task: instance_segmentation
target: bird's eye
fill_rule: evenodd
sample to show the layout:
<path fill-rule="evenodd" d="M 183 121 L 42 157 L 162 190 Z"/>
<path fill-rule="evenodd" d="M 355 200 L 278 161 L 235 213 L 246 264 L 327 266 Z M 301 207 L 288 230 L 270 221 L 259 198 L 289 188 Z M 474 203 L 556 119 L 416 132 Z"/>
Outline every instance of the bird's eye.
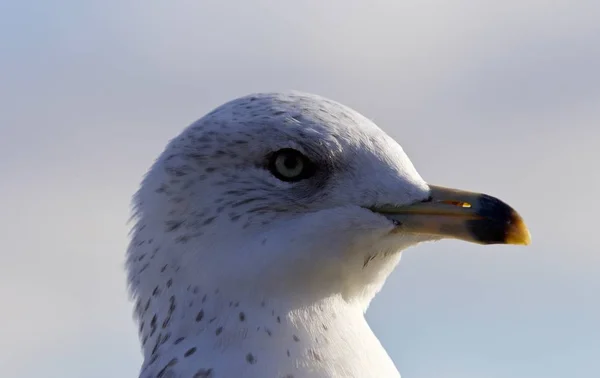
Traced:
<path fill-rule="evenodd" d="M 308 158 L 298 151 L 287 148 L 276 151 L 270 156 L 268 168 L 275 177 L 283 181 L 298 181 L 309 177 L 313 175 L 315 171 L 315 166 Z"/>

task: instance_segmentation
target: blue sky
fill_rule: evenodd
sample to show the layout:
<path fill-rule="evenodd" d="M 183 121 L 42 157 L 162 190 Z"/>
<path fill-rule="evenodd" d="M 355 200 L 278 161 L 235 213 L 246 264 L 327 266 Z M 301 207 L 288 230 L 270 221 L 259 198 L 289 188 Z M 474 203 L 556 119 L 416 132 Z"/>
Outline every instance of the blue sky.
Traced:
<path fill-rule="evenodd" d="M 477 2 L 468 0 L 411 2 L 381 1 L 230 2 L 172 1 L 8 1 L 0 1 L 0 173 L 0 241 L 0 292 L 4 308 L 0 330 L 0 367 L 6 377 L 135 377 L 141 362 L 122 266 L 128 231 L 129 201 L 142 176 L 168 140 L 193 121 L 223 102 L 251 92 L 294 89 L 317 93 L 349 105 L 369 117 L 401 143 L 423 177 L 432 183 L 486 192 L 502 198 L 519 210 L 531 229 L 534 244 L 527 248 L 483 247 L 452 241 L 423 245 L 405 252 L 401 263 L 371 307 L 366 317 L 405 378 L 600 377 L 600 243 L 596 237 L 600 204 L 600 151 L 600 2 L 583 0 Z"/>

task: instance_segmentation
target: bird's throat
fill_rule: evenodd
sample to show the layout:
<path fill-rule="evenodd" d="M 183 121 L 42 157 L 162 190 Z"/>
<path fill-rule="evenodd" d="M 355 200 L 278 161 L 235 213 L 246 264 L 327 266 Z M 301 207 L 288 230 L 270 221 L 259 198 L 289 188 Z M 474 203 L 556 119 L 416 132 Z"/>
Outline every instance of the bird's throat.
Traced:
<path fill-rule="evenodd" d="M 217 377 L 365 377 L 365 372 L 373 372 L 373 377 L 383 378 L 399 376 L 395 367 L 371 331 L 363 316 L 362 309 L 337 297 L 328 298 L 299 307 L 290 305 L 301 301 L 256 297 L 238 298 L 215 289 L 208 292 L 190 288 L 176 291 L 178 295 L 165 293 L 166 302 L 156 308 L 156 313 L 146 312 L 142 318 L 143 325 L 141 335 L 144 345 L 144 364 L 141 377 L 153 377 L 170 369 L 182 376 Z"/>

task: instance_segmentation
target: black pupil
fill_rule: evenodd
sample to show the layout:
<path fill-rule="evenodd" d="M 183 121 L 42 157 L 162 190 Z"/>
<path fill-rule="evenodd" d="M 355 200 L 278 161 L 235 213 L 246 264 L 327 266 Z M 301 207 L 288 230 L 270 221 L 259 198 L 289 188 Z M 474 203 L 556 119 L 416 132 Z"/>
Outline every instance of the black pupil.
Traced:
<path fill-rule="evenodd" d="M 295 156 L 291 156 L 289 155 L 284 157 L 284 166 L 289 169 L 295 169 L 299 162 L 299 158 Z"/>
<path fill-rule="evenodd" d="M 312 162 L 300 152 L 287 148 L 275 152 L 268 157 L 268 166 L 266 167 L 274 176 L 280 180 L 292 182 L 293 181 L 298 181 L 312 176 L 316 170 L 316 168 Z"/>

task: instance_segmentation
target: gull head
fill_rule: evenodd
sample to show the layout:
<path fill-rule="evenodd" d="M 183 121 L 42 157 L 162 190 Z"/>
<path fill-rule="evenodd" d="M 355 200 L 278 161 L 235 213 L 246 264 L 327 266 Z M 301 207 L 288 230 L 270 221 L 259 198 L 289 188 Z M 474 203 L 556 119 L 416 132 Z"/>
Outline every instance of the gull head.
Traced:
<path fill-rule="evenodd" d="M 213 110 L 172 139 L 148 172 L 134 200 L 134 225 L 127 255 L 128 280 L 136 305 L 135 312 L 145 359 L 140 377 L 192 376 L 197 377 L 399 377 L 398 372 L 365 321 L 363 313 L 399 261 L 401 251 L 422 242 L 451 238 L 482 244 L 529 244 L 529 234 L 520 216 L 504 202 L 487 195 L 429 185 L 420 176 L 400 145 L 365 117 L 343 105 L 315 95 L 293 92 L 257 94 L 236 99 Z"/>
<path fill-rule="evenodd" d="M 337 295 L 366 307 L 399 261 L 400 251 L 421 242 L 450 238 L 485 244 L 528 244 L 529 234 L 519 215 L 503 202 L 490 196 L 429 185 L 421 177 L 399 144 L 363 115 L 341 104 L 315 95 L 292 92 L 249 95 L 222 105 L 188 127 L 170 142 L 147 174 L 135 199 L 135 225 L 128 255 L 129 280 L 134 293 L 150 292 L 162 284 L 196 285 L 224 290 L 245 290 L 267 296 L 292 297 L 307 301 Z"/>

